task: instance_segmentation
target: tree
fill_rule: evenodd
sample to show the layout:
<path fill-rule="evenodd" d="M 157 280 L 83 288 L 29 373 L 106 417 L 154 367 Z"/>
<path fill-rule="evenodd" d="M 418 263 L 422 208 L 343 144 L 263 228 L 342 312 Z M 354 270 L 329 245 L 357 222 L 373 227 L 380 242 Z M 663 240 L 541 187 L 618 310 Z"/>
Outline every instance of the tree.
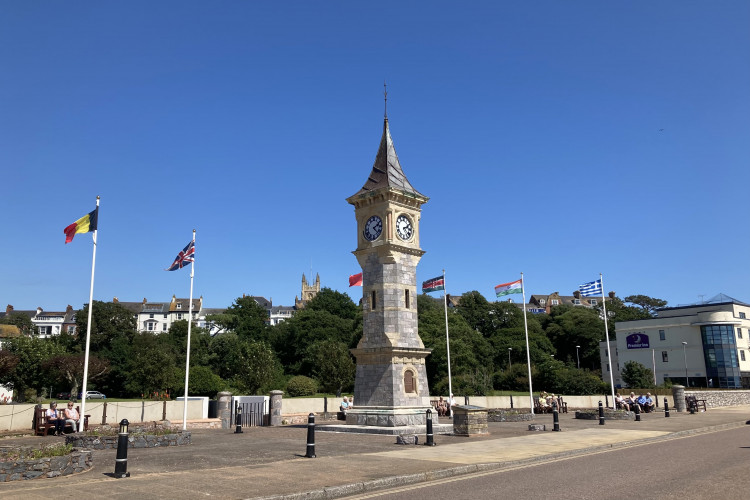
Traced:
<path fill-rule="evenodd" d="M 312 367 L 312 372 L 323 391 L 335 393 L 339 398 L 343 389 L 353 386 L 355 371 L 355 366 L 346 344 L 333 340 L 320 340 L 309 347 L 307 358 Z"/>
<path fill-rule="evenodd" d="M 175 353 L 164 340 L 151 333 L 140 333 L 134 337 L 132 347 L 131 356 L 127 368 L 125 387 L 126 392 L 131 395 L 149 394 L 166 391 L 172 395 L 175 388 L 179 385 L 181 377 L 184 373 L 184 367 L 178 367 L 175 360 Z"/>
<path fill-rule="evenodd" d="M 9 314 L 1 318 L 0 319 L 0 324 L 15 325 L 23 336 L 32 336 L 36 330 L 36 328 L 28 315 L 17 311 L 14 311 Z"/>
<path fill-rule="evenodd" d="M 546 325 L 546 333 L 555 348 L 556 359 L 564 361 L 573 366 L 577 366 L 577 355 L 580 359 L 581 366 L 595 370 L 600 368 L 600 361 L 599 342 L 604 338 L 605 332 L 604 323 L 596 310 L 582 307 L 568 306 L 557 306 L 552 309 L 549 316 L 544 318 Z M 577 353 L 576 345 L 580 346 Z"/>
<path fill-rule="evenodd" d="M 215 324 L 226 331 L 236 333 L 240 338 L 255 340 L 268 340 L 268 326 L 267 328 L 268 315 L 267 311 L 256 302 L 255 299 L 249 296 L 244 296 L 236 299 L 232 305 L 222 314 L 212 315 L 208 315 L 206 320 Z"/>
<path fill-rule="evenodd" d="M 54 356 L 64 354 L 64 352 L 58 344 L 47 339 L 42 339 L 34 337 L 18 337 L 7 340 L 3 345 L 3 350 L 15 357 L 16 361 L 9 361 L 8 365 L 15 362 L 15 367 L 3 375 L 0 371 L 0 383 L 12 386 L 18 398 L 22 399 L 27 389 L 33 389 L 38 393 L 42 387 L 50 387 L 53 379 L 44 365 L 47 360 Z"/>
<path fill-rule="evenodd" d="M 240 389 L 246 391 L 250 394 L 256 394 L 277 378 L 281 368 L 274 353 L 268 345 L 263 342 L 250 340 L 241 342 L 236 372 L 232 380 Z"/>
<path fill-rule="evenodd" d="M 627 361 L 625 364 L 621 374 L 623 380 L 628 387 L 635 388 L 654 388 L 654 375 L 652 371 L 640 363 L 633 361 Z"/>
<path fill-rule="evenodd" d="M 92 324 L 90 340 L 90 352 L 105 351 L 117 337 L 124 337 L 130 340 L 136 334 L 137 322 L 132 312 L 119 303 L 94 301 L 92 312 Z M 88 305 L 86 305 L 76 313 L 77 332 L 79 332 L 78 341 L 82 348 L 85 346 L 88 321 Z"/>
<path fill-rule="evenodd" d="M 85 356 L 82 354 L 62 354 L 51 357 L 44 364 L 44 368 L 58 380 L 63 379 L 69 384 L 69 388 L 71 395 L 77 395 L 83 378 Z M 109 362 L 96 356 L 90 355 L 89 359 L 88 380 L 94 380 L 104 375 L 109 369 Z"/>
<path fill-rule="evenodd" d="M 308 310 L 319 310 L 326 311 L 341 318 L 354 320 L 360 310 L 359 308 L 346 293 L 335 291 L 327 287 L 323 287 L 316 295 L 304 308 Z"/>
<path fill-rule="evenodd" d="M 656 317 L 656 310 L 667 305 L 668 301 L 640 294 L 638 295 L 634 295 L 628 296 L 623 299 L 625 303 L 631 303 L 642 308 L 650 317 Z"/>

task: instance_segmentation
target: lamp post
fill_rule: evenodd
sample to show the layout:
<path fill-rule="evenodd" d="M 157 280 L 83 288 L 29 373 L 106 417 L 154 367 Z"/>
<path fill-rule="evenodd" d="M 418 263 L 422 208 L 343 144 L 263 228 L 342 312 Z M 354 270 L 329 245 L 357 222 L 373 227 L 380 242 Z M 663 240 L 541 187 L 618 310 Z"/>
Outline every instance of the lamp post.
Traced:
<path fill-rule="evenodd" d="M 511 355 L 512 348 L 509 347 L 508 349 L 509 361 L 509 371 L 512 368 Z"/>
<path fill-rule="evenodd" d="M 688 342 L 684 341 L 682 342 L 683 348 L 684 360 L 685 366 L 686 384 L 689 388 L 688 370 L 687 366 L 686 353 L 686 347 L 687 343 Z"/>
<path fill-rule="evenodd" d="M 579 353 L 580 345 L 576 345 L 577 364 L 577 368 L 580 369 L 580 362 Z"/>

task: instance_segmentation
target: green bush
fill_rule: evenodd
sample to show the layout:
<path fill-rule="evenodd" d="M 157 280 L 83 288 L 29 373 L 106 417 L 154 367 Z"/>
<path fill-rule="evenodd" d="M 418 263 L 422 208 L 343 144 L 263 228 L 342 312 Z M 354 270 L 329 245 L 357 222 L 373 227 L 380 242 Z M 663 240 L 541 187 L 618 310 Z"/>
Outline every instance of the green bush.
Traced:
<path fill-rule="evenodd" d="M 299 376 L 295 376 L 290 379 L 287 384 L 287 394 L 292 397 L 305 396 L 311 396 L 316 394 L 318 384 L 314 379 L 301 375 Z"/>

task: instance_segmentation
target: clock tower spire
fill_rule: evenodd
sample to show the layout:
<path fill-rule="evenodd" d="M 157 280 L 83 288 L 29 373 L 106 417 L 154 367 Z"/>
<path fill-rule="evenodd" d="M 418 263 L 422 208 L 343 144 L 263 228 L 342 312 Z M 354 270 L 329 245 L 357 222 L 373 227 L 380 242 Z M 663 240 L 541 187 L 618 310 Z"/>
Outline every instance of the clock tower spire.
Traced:
<path fill-rule="evenodd" d="M 354 208 L 357 225 L 357 248 L 353 252 L 363 270 L 363 336 L 357 347 L 351 351 L 357 362 L 354 396 L 358 404 L 347 413 L 347 423 L 385 427 L 401 427 L 425 423 L 425 410 L 430 407 L 425 361 L 431 350 L 425 348 L 418 334 L 416 266 L 424 253 L 419 244 L 421 207 L 429 199 L 415 189 L 404 173 L 394 147 L 387 116 L 384 120 L 382 137 L 371 172 L 362 188 L 347 200 Z"/>

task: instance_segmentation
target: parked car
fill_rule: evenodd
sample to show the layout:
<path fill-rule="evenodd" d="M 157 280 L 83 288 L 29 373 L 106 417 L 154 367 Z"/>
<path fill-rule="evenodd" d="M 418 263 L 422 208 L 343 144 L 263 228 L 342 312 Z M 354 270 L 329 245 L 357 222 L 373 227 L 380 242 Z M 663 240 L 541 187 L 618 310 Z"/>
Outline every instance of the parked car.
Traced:
<path fill-rule="evenodd" d="M 106 397 L 103 393 L 96 391 L 87 391 L 86 395 L 86 399 L 106 399 Z M 83 399 L 82 395 L 83 394 L 79 393 L 79 399 Z"/>
<path fill-rule="evenodd" d="M 71 393 L 69 392 L 61 392 L 57 394 L 57 398 L 63 400 L 69 400 L 71 397 Z"/>

